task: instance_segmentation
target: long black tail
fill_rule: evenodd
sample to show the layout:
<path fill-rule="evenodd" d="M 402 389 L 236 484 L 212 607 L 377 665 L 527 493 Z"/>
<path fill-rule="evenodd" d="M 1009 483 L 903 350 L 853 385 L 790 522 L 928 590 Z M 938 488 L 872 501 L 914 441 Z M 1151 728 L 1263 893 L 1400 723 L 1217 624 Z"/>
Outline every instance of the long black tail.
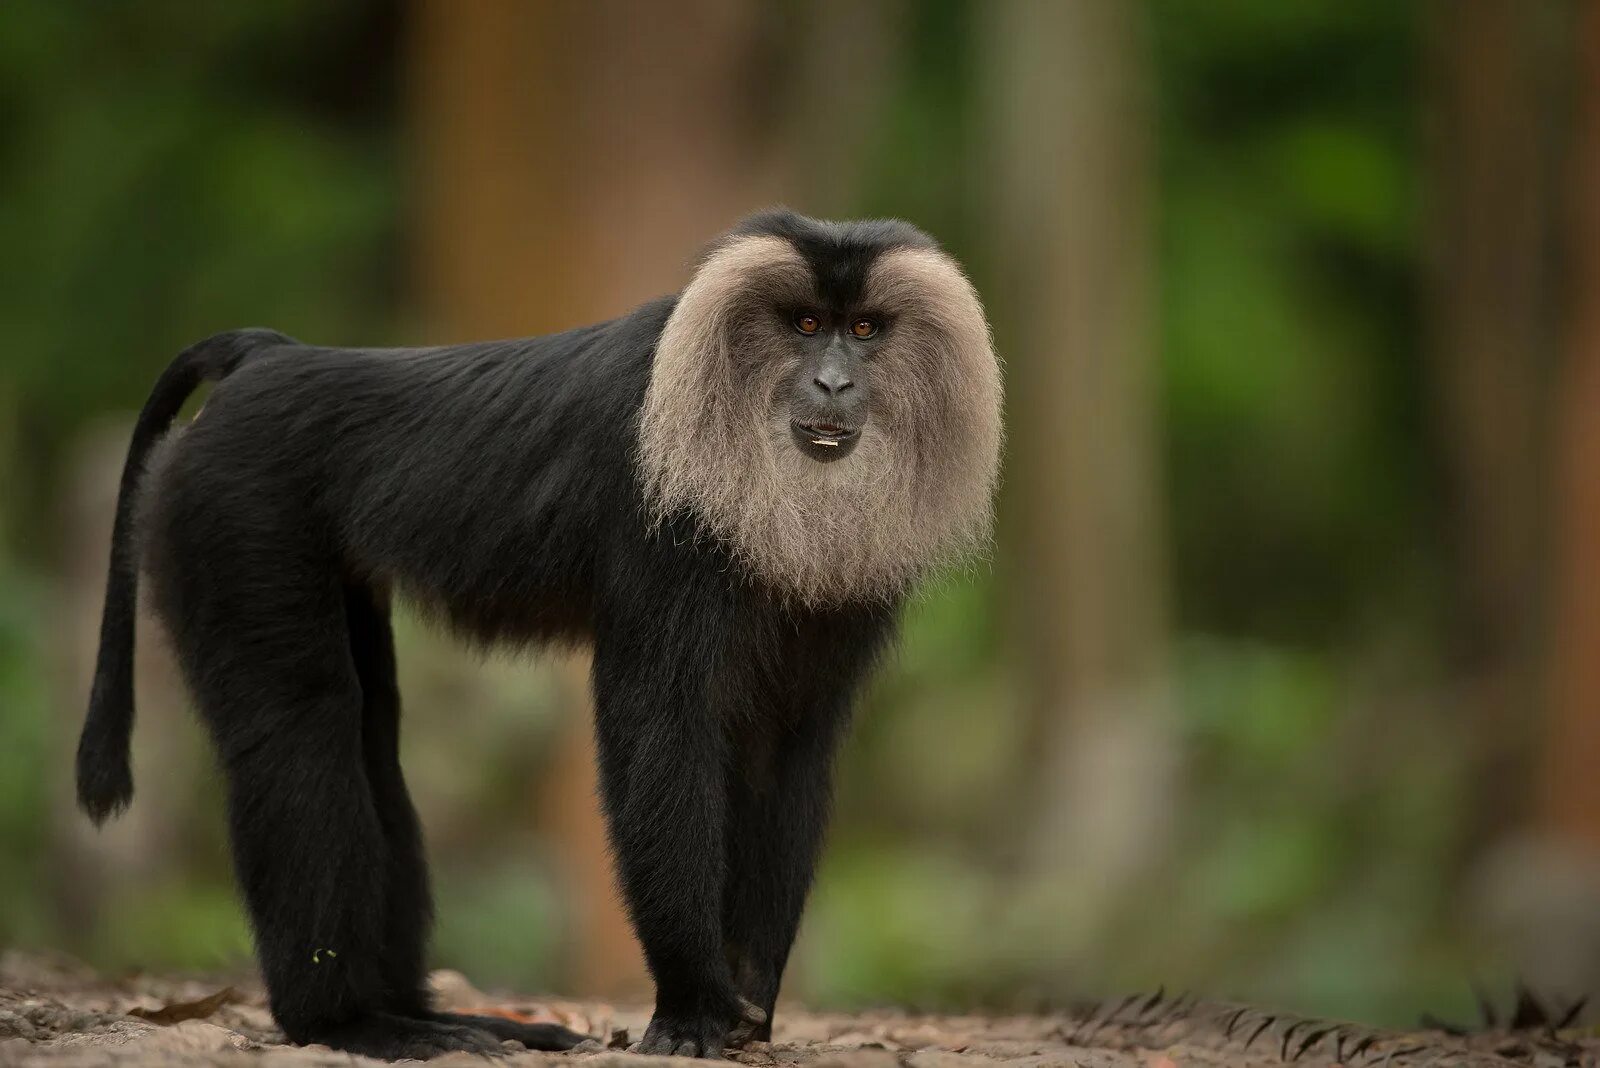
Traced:
<path fill-rule="evenodd" d="M 77 752 L 76 765 L 78 804 L 97 825 L 128 807 L 134 793 L 129 755 L 133 716 L 133 672 L 138 563 L 133 531 L 136 491 L 150 449 L 168 429 L 190 395 L 204 381 L 221 379 L 233 371 L 248 355 L 265 347 L 295 343 L 293 339 L 272 330 L 252 329 L 217 334 L 182 351 L 159 377 L 137 420 L 119 485 L 97 662 L 88 711 Z"/>

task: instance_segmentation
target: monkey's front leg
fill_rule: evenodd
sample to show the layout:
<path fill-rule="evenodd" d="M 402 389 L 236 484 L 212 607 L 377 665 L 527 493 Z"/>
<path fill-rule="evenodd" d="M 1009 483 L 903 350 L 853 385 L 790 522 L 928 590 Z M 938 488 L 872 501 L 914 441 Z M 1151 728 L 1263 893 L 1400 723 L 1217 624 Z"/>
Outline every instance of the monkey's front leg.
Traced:
<path fill-rule="evenodd" d="M 728 970 L 721 931 L 722 895 L 726 872 L 723 838 L 727 804 L 722 762 L 726 746 L 719 719 L 710 711 L 695 680 L 671 676 L 677 658 L 635 649 L 630 657 L 615 650 L 596 648 L 595 676 L 602 790 L 626 901 L 656 986 L 656 1009 L 638 1050 L 645 1053 L 718 1058 L 732 1029 L 761 1022 L 766 1015 L 739 996 Z"/>
<path fill-rule="evenodd" d="M 734 761 L 729 772 L 730 812 L 726 830 L 728 878 L 724 907 L 724 935 L 734 980 L 744 997 L 767 1014 L 767 1020 L 742 1026 L 731 1041 L 770 1040 L 772 1012 L 815 870 L 831 808 L 831 765 L 845 716 L 844 708 L 812 707 L 794 728 L 784 732 L 757 767 L 746 761 Z"/>

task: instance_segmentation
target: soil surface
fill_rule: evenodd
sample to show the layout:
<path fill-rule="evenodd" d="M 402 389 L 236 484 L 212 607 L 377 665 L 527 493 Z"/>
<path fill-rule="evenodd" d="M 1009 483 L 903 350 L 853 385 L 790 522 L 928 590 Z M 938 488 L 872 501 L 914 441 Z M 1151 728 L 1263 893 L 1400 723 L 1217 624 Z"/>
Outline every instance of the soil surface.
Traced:
<path fill-rule="evenodd" d="M 1018 1016 L 942 1016 L 880 1011 L 852 1014 L 811 1013 L 780 1005 L 773 1042 L 728 1053 L 728 1061 L 765 1068 L 961 1068 L 1067 1066 L 1078 1068 L 1178 1068 L 1182 1066 L 1331 1065 L 1600 1067 L 1598 1031 L 1537 1011 L 1519 1013 L 1518 1027 L 1464 1034 L 1442 1029 L 1401 1034 L 1251 1008 L 1156 994 L 1132 997 L 1054 1014 Z M 11 953 L 0 956 L 0 1065 L 80 1066 L 102 1068 L 149 1064 L 250 1066 L 280 1068 L 382 1064 L 322 1047 L 288 1047 L 273 1024 L 257 982 L 141 975 L 108 980 L 69 962 Z M 643 1033 L 648 1007 L 481 993 L 457 973 L 439 972 L 433 976 L 441 1007 L 559 1022 L 597 1038 L 588 1048 L 565 1054 L 530 1053 L 508 1045 L 504 1066 L 565 1065 L 576 1068 L 640 1068 L 693 1061 L 633 1055 L 626 1048 Z M 483 1065 L 483 1058 L 455 1053 L 431 1064 Z"/>

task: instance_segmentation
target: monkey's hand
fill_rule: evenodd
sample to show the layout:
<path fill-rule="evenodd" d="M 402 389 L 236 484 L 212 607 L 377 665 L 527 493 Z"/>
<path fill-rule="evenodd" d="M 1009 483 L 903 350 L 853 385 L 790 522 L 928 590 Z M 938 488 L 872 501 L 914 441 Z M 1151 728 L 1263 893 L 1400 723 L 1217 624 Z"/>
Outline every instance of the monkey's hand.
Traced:
<path fill-rule="evenodd" d="M 721 1057 L 724 1048 L 737 1033 L 748 1034 L 750 1028 L 761 1025 L 767 1018 L 766 1012 L 741 996 L 712 995 L 682 1007 L 662 1005 L 659 999 L 655 1012 L 637 1049 L 640 1054 L 698 1057 L 714 1059 Z"/>

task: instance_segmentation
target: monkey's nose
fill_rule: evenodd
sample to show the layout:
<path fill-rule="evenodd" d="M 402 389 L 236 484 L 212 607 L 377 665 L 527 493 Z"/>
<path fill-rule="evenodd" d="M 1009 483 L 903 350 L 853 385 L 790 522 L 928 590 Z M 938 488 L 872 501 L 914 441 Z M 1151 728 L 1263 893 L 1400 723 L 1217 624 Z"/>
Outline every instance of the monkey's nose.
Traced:
<path fill-rule="evenodd" d="M 834 397 L 854 387 L 854 382 L 842 369 L 835 367 L 827 367 L 822 370 L 814 377 L 813 382 L 823 393 L 830 397 Z"/>

